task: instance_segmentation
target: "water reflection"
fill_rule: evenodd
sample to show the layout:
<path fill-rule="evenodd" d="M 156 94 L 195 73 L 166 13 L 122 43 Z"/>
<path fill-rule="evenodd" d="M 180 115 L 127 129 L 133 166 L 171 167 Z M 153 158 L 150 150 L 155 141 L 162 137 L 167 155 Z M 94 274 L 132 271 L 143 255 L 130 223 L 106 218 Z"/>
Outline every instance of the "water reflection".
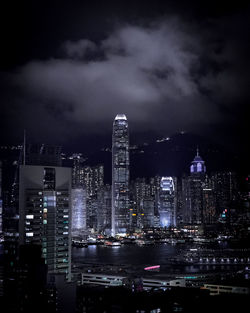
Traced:
<path fill-rule="evenodd" d="M 189 245 L 181 245 L 157 244 L 153 246 L 124 245 L 115 247 L 108 247 L 100 245 L 91 245 L 86 248 L 72 248 L 73 262 L 80 264 L 92 263 L 93 264 L 110 264 L 119 265 L 117 264 L 131 265 L 134 267 L 142 268 L 146 266 L 158 264 L 161 265 L 161 272 L 175 273 L 184 272 L 188 273 L 230 271 L 235 266 L 207 264 L 201 265 L 197 264 L 183 265 L 173 263 L 169 264 L 169 258 L 173 258 L 177 256 L 181 256 L 188 251 L 194 246 Z M 221 250 L 221 245 L 217 245 L 217 249 Z M 224 242 L 222 245 L 225 247 Z"/>

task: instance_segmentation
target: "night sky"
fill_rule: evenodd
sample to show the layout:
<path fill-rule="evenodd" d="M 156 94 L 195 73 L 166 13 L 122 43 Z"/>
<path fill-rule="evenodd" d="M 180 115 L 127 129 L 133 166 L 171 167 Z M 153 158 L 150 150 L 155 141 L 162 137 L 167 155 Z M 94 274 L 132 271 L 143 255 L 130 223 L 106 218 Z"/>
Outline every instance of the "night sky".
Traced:
<path fill-rule="evenodd" d="M 0 10 L 1 36 L 1 85 L 0 140 L 1 144 L 14 144 L 22 142 L 22 129 L 26 128 L 28 141 L 58 144 L 76 151 L 94 150 L 99 147 L 111 144 L 112 121 L 117 113 L 125 113 L 128 118 L 132 141 L 148 140 L 146 138 L 170 136 L 183 130 L 215 141 L 243 154 L 247 149 L 249 138 L 249 118 L 246 113 L 250 97 L 249 61 L 250 49 L 250 7 L 243 2 L 201 1 L 197 4 L 192 1 L 156 1 L 5 1 Z"/>

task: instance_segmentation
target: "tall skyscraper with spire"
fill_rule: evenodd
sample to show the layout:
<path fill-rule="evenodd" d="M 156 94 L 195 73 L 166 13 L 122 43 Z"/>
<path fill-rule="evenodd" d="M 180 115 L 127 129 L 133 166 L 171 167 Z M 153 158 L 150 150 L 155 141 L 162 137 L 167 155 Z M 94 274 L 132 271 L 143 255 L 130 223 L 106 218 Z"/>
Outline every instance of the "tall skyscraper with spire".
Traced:
<path fill-rule="evenodd" d="M 199 154 L 198 146 L 196 155 L 191 163 L 190 168 L 190 176 L 183 178 L 182 182 L 183 202 L 183 222 L 190 224 L 199 224 L 203 223 L 203 191 L 202 187 L 205 179 L 206 169 L 205 163 Z"/>
<path fill-rule="evenodd" d="M 124 233 L 128 230 L 129 224 L 129 139 L 128 122 L 126 116 L 123 114 L 118 114 L 115 118 L 113 124 L 112 147 L 112 223 L 111 228 L 112 235 L 119 233 Z"/>

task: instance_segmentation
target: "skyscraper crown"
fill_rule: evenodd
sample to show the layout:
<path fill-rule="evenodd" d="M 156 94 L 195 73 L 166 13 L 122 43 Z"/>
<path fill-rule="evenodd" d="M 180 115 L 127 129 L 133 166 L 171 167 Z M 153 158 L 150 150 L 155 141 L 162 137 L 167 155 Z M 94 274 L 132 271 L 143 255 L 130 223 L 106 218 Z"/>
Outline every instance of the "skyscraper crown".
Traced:
<path fill-rule="evenodd" d="M 194 159 L 191 164 L 190 169 L 190 173 L 193 174 L 200 173 L 204 173 L 206 172 L 206 168 L 205 163 L 202 158 L 201 158 L 199 154 L 199 150 L 197 146 L 197 150 L 196 155 Z"/>
<path fill-rule="evenodd" d="M 125 114 L 117 114 L 115 118 L 115 120 L 127 120 L 127 118 Z"/>

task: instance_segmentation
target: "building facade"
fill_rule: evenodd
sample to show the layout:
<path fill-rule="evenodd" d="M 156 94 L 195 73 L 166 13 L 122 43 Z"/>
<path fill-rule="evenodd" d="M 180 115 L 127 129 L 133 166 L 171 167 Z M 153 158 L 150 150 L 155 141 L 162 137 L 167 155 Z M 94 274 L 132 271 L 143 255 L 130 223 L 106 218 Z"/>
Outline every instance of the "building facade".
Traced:
<path fill-rule="evenodd" d="M 160 220 L 160 226 L 163 227 L 171 227 L 176 226 L 176 208 L 177 202 L 175 189 L 176 183 L 176 179 L 172 177 L 162 177 L 161 179 L 159 195 L 159 209 L 158 209 Z"/>
<path fill-rule="evenodd" d="M 182 209 L 183 223 L 186 224 L 199 224 L 203 223 L 203 186 L 205 179 L 206 168 L 205 163 L 200 156 L 197 148 L 197 153 L 194 159 L 191 163 L 190 170 L 190 175 L 182 178 L 182 195 L 183 199 L 182 204 L 183 205 Z"/>
<path fill-rule="evenodd" d="M 123 233 L 127 231 L 129 227 L 129 137 L 128 122 L 126 116 L 123 114 L 118 114 L 115 118 L 113 124 L 112 149 L 112 234 Z"/>
<path fill-rule="evenodd" d="M 65 273 L 68 279 L 70 279 L 71 273 L 71 168 L 43 166 L 38 166 L 20 165 L 19 190 L 19 244 L 36 244 L 42 246 L 42 256 L 47 264 L 49 273 Z"/>
<path fill-rule="evenodd" d="M 82 188 L 73 188 L 72 191 L 72 235 L 79 235 L 85 231 L 86 231 L 86 210 L 87 200 L 86 189 Z"/>

